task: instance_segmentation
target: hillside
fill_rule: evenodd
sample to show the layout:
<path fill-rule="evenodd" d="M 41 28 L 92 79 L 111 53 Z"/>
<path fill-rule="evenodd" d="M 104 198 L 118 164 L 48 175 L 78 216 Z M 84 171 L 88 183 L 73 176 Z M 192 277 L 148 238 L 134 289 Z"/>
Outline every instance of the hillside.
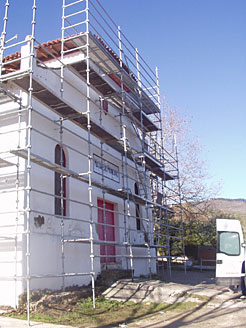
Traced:
<path fill-rule="evenodd" d="M 239 214 L 246 214 L 246 199 L 232 199 L 216 198 L 218 199 L 213 199 L 209 200 L 209 203 L 212 209 L 224 212 Z"/>
<path fill-rule="evenodd" d="M 210 206 L 212 210 L 218 211 L 218 215 L 223 213 L 224 218 L 225 217 L 239 219 L 241 222 L 243 229 L 243 230 L 246 235 L 246 200 L 244 199 L 230 199 L 219 198 L 215 199 L 212 199 L 208 201 Z"/>

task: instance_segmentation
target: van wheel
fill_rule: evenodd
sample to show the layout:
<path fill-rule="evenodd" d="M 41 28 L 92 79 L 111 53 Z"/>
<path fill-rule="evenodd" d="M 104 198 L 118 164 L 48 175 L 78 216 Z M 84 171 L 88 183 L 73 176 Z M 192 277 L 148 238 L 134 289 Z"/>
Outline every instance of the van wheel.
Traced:
<path fill-rule="evenodd" d="M 241 287 L 242 295 L 246 296 L 246 290 L 245 277 L 241 277 Z M 242 264 L 242 268 L 241 272 L 244 273 L 245 273 L 245 260 Z"/>

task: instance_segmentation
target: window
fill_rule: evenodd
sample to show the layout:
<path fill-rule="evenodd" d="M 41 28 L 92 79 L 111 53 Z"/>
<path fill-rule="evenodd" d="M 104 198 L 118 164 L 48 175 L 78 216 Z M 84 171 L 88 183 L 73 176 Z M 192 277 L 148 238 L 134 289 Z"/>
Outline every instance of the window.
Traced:
<path fill-rule="evenodd" d="M 57 215 L 61 215 L 66 216 L 66 178 L 61 177 L 61 173 L 55 172 L 54 182 L 55 186 L 55 214 Z M 61 149 L 60 145 L 56 145 L 55 150 L 55 163 L 61 165 L 62 167 L 66 167 L 66 160 L 65 153 L 63 149 Z"/>
<path fill-rule="evenodd" d="M 108 113 L 108 102 L 105 100 L 102 101 L 102 106 L 105 113 Z"/>
<path fill-rule="evenodd" d="M 139 204 L 136 204 L 136 226 L 137 230 L 141 230 L 141 225 L 140 212 L 140 208 Z"/>
<path fill-rule="evenodd" d="M 218 239 L 218 248 L 220 253 L 224 253 L 227 255 L 236 256 L 240 255 L 240 238 L 238 233 L 236 232 L 219 232 Z"/>
<path fill-rule="evenodd" d="M 136 228 L 137 230 L 141 230 L 141 223 L 140 212 L 140 208 L 139 204 L 136 204 Z M 135 183 L 134 187 L 135 195 L 139 195 L 139 189 L 137 183 Z"/>

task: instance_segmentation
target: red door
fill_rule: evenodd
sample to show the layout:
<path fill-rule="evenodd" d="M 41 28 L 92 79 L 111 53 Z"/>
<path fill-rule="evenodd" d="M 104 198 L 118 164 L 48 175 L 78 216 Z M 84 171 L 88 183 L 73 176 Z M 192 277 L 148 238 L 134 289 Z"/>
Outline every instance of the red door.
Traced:
<path fill-rule="evenodd" d="M 114 215 L 114 214 L 115 213 L 110 211 L 114 211 L 114 206 L 112 203 L 104 202 L 105 206 L 105 212 L 103 206 L 103 201 L 98 199 L 97 203 L 98 207 L 98 230 L 99 240 L 113 242 L 115 241 Z M 104 257 L 100 257 L 100 262 L 103 263 L 116 262 L 116 258 L 113 256 L 116 254 L 115 247 L 114 245 L 100 245 L 100 255 Z"/>

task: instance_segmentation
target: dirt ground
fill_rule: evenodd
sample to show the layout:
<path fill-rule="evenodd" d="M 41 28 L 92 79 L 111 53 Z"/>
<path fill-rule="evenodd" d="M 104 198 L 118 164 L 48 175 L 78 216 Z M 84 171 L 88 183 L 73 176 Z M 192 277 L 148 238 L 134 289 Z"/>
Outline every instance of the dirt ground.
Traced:
<path fill-rule="evenodd" d="M 127 279 L 119 281 L 106 291 L 105 296 L 113 299 L 128 300 L 133 300 L 137 302 L 150 302 L 158 300 L 166 303 L 173 304 L 185 302 L 192 302 L 193 308 L 180 310 L 160 311 L 147 318 L 141 316 L 137 319 L 129 320 L 125 323 L 116 325 L 99 326 L 102 328 L 114 328 L 118 327 L 125 328 L 167 328 L 190 327 L 190 328 L 227 327 L 233 328 L 240 327 L 246 327 L 246 299 L 242 298 L 240 291 L 236 292 L 228 288 L 215 285 L 214 271 L 208 271 L 204 272 L 196 271 L 188 271 L 186 275 L 181 271 L 173 271 L 171 277 L 166 276 L 163 281 L 157 281 L 137 280 L 133 282 Z M 23 321 L 9 318 L 0 318 L 0 327 L 22 328 L 27 326 Z M 62 327 L 54 325 L 33 323 L 32 326 L 49 328 L 54 327 Z M 88 328 L 82 323 L 78 328 Z"/>
<path fill-rule="evenodd" d="M 168 312 L 157 315 L 148 320 L 140 320 L 132 324 L 121 326 L 124 327 L 135 328 L 139 327 L 144 328 L 171 328 L 186 327 L 195 328 L 222 327 L 231 328 L 242 327 L 246 327 L 246 305 L 245 301 L 233 301 L 229 302 L 223 302 L 217 305 L 208 303 L 197 306 L 195 310 L 179 313 Z"/>
<path fill-rule="evenodd" d="M 158 314 L 148 319 L 139 320 L 129 324 L 122 325 L 121 328 L 140 328 L 170 328 L 187 327 L 192 328 L 225 327 L 235 328 L 238 327 L 246 327 L 246 299 L 242 298 L 240 291 L 234 291 L 228 288 L 215 285 L 215 275 L 214 271 L 201 272 L 199 271 L 190 271 L 184 276 L 183 272 L 178 271 L 172 273 L 172 277 L 169 279 L 166 277 L 167 282 L 164 288 L 169 296 L 170 301 L 173 303 L 173 292 L 172 286 L 175 286 L 176 294 L 176 299 L 174 302 L 181 302 L 183 294 L 190 295 L 195 299 L 196 295 L 202 295 L 205 297 L 198 297 L 197 301 L 197 305 L 193 310 L 178 312 L 172 311 Z"/>

